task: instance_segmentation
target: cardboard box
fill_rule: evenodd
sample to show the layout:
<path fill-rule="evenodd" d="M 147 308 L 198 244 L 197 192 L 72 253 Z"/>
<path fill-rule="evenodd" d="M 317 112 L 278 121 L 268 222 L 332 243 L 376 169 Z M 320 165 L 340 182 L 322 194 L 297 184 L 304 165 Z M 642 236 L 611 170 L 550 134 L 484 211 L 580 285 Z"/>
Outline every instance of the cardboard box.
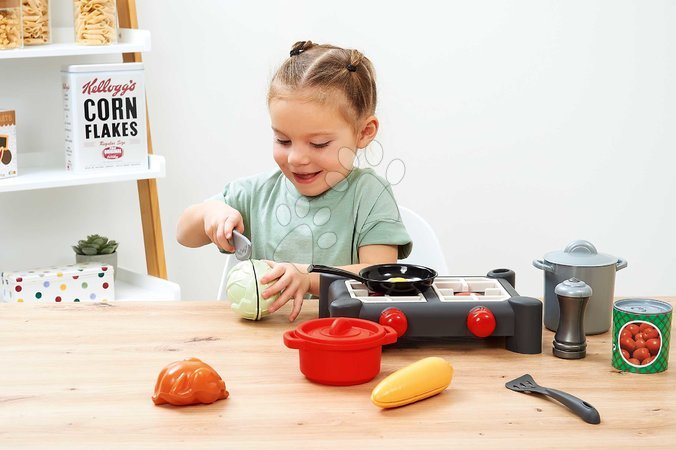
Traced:
<path fill-rule="evenodd" d="M 145 86 L 143 63 L 123 63 L 119 64 L 71 65 L 62 69 L 65 136 L 66 166 L 67 170 L 85 172 L 138 169 L 148 169 L 148 163 Z"/>
<path fill-rule="evenodd" d="M 94 263 L 82 263 L 65 266 L 54 266 L 22 271 L 2 272 L 2 301 L 7 302 L 39 302 L 43 303 L 86 302 L 103 302 L 115 300 L 113 266 Z"/>
<path fill-rule="evenodd" d="M 0 178 L 11 177 L 17 175 L 17 154 L 16 131 L 16 118 L 15 111 L 11 110 L 4 110 L 0 108 Z"/>

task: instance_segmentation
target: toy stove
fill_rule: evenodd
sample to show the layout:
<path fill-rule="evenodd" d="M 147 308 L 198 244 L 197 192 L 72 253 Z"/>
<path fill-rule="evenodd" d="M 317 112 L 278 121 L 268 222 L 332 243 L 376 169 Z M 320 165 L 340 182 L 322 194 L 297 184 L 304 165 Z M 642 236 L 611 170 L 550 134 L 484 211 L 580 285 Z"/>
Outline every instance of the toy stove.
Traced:
<path fill-rule="evenodd" d="M 473 337 L 504 336 L 507 350 L 519 353 L 531 354 L 542 353 L 542 303 L 537 299 L 520 296 L 514 289 L 515 273 L 506 269 L 496 269 L 485 276 L 437 277 L 432 285 L 417 295 L 405 296 L 390 296 L 369 292 L 365 285 L 357 281 L 332 275 L 320 274 L 319 317 L 354 317 L 390 325 L 398 331 L 401 340 L 422 338 Z"/>

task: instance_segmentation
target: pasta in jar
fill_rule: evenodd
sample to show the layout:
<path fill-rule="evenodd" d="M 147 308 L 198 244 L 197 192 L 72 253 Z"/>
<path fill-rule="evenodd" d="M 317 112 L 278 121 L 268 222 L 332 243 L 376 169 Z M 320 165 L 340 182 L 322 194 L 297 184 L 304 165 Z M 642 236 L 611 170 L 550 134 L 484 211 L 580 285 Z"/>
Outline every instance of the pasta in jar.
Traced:
<path fill-rule="evenodd" d="M 51 42 L 50 34 L 50 21 L 49 0 L 22 0 L 23 41 L 25 45 L 33 45 L 46 44 Z"/>
<path fill-rule="evenodd" d="M 79 44 L 88 45 L 109 45 L 117 42 L 117 19 L 116 0 L 74 0 L 74 20 L 75 42 Z"/>
<path fill-rule="evenodd" d="M 0 0 L 0 49 L 12 49 L 22 47 L 21 5 L 20 4 L 20 0 Z"/>

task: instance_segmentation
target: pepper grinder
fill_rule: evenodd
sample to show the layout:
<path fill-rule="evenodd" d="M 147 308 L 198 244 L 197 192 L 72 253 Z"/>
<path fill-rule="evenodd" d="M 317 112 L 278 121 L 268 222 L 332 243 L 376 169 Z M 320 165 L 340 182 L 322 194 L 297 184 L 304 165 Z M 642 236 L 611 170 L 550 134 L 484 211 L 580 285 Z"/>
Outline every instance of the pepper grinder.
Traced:
<path fill-rule="evenodd" d="M 558 327 L 553 342 L 553 354 L 559 358 L 570 359 L 580 359 L 586 357 L 586 339 L 584 329 L 584 314 L 587 303 L 592 294 L 592 288 L 583 281 L 573 277 L 558 284 L 554 290 L 558 298 L 560 314 Z"/>

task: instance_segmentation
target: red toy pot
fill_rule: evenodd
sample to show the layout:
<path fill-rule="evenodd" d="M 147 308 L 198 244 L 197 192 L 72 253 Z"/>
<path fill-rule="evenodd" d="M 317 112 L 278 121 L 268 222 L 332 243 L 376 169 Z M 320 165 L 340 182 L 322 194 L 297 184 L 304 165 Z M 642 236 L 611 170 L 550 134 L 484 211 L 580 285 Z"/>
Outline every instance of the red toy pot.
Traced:
<path fill-rule="evenodd" d="M 381 346 L 397 342 L 397 333 L 392 327 L 361 319 L 339 317 L 310 320 L 298 326 L 296 330 L 287 331 L 283 336 L 285 345 L 290 348 L 299 350 L 300 370 L 309 380 L 322 384 L 344 386 L 365 383 L 371 380 L 380 372 L 381 354 Z"/>

